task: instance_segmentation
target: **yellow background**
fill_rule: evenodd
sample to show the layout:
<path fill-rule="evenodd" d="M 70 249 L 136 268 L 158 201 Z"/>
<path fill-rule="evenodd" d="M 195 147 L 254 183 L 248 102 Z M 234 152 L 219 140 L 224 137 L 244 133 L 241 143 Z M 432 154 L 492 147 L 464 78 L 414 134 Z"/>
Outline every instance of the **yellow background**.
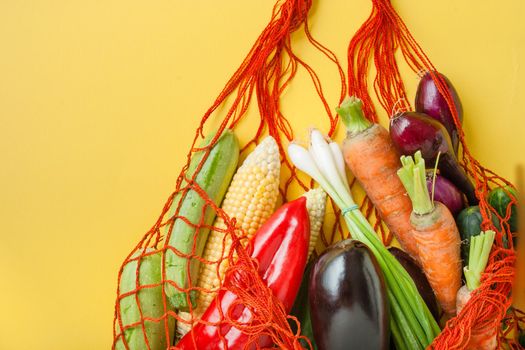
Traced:
<path fill-rule="evenodd" d="M 0 2 L 0 231 L 0 349 L 109 349 L 111 342 L 116 279 L 120 262 L 155 220 L 173 187 L 198 121 L 268 21 L 273 0 L 163 1 L 110 0 L 70 1 L 61 0 L 5 1 Z M 525 48 L 524 1 L 454 0 L 394 1 L 399 12 L 437 67 L 454 81 L 464 103 L 466 137 L 473 153 L 482 163 L 513 181 L 515 163 L 523 161 L 525 84 L 524 60 Z M 344 64 L 348 40 L 369 13 L 370 0 L 316 0 L 310 17 L 313 35 L 334 50 Z M 303 71 L 285 94 L 283 109 L 301 135 L 307 126 L 315 125 L 327 129 L 323 111 Z M 335 107 L 339 88 L 336 72 L 326 59 L 308 45 L 302 33 L 294 35 L 295 51 L 319 72 L 329 101 Z M 411 95 L 418 79 L 403 67 Z"/>

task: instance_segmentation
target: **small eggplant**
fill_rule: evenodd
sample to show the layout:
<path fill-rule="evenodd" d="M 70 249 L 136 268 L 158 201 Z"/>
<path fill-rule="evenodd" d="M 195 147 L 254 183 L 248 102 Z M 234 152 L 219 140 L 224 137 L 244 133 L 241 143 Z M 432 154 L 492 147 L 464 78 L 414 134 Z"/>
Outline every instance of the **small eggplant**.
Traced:
<path fill-rule="evenodd" d="M 415 101 L 416 112 L 422 112 L 442 123 L 450 135 L 455 154 L 457 155 L 459 143 L 459 137 L 452 113 L 443 95 L 440 94 L 430 72 L 426 72 L 421 79 L 418 85 Z M 448 78 L 441 73 L 435 72 L 435 75 L 439 76 L 443 81 L 453 101 L 456 112 L 461 124 L 463 117 L 463 111 L 461 102 L 457 93 L 454 87 Z"/>
<path fill-rule="evenodd" d="M 446 177 L 456 185 L 466 196 L 470 205 L 475 205 L 479 202 L 475 193 L 474 187 L 466 174 L 458 162 L 453 150 L 450 138 L 445 128 L 442 124 L 423 113 L 411 112 L 404 112 L 397 115 L 390 120 L 390 137 L 402 155 L 413 155 L 416 151 L 421 150 L 423 158 L 429 162 L 429 166 L 434 164 L 439 153 L 440 155 L 438 166 L 442 175 Z"/>
<path fill-rule="evenodd" d="M 434 192 L 433 197 L 435 201 L 439 201 L 447 207 L 453 215 L 455 217 L 464 207 L 463 193 L 453 184 L 447 179 L 441 175 L 437 174 L 435 179 Z M 426 175 L 427 187 L 430 194 L 432 195 L 433 179 L 433 171 L 429 170 Z"/>
<path fill-rule="evenodd" d="M 312 270 L 309 287 L 309 299 L 313 332 L 318 349 L 323 350 L 372 349 L 384 350 L 389 349 L 390 343 L 389 314 L 384 278 L 376 259 L 368 247 L 359 241 L 351 240 L 343 240 L 325 250 L 315 263 Z"/>
<path fill-rule="evenodd" d="M 425 303 L 436 320 L 439 320 L 439 313 L 435 295 L 423 271 L 413 258 L 412 258 L 404 251 L 396 247 L 391 247 L 387 249 L 405 269 L 413 280 L 419 292 Z"/>

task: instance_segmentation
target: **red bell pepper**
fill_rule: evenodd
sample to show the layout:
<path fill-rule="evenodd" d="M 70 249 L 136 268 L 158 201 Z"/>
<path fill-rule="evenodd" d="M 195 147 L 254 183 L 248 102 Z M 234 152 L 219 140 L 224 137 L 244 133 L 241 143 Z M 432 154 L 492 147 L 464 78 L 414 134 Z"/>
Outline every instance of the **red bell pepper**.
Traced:
<path fill-rule="evenodd" d="M 282 206 L 262 225 L 252 240 L 250 256 L 258 261 L 258 272 L 264 282 L 271 290 L 276 298 L 282 302 L 286 312 L 290 312 L 300 286 L 307 258 L 310 230 L 305 198 L 301 197 Z M 251 337 L 227 322 L 220 324 L 221 320 L 220 310 L 226 315 L 240 323 L 249 324 L 253 317 L 251 310 L 240 303 L 238 296 L 229 290 L 221 290 L 216 298 L 202 316 L 202 320 L 212 324 L 197 323 L 191 332 L 187 333 L 175 347 L 182 350 L 196 349 L 201 350 L 216 350 L 220 349 L 243 350 Z M 273 344 L 268 336 L 261 336 L 256 342 L 260 348 L 269 347 Z M 231 280 L 236 277 L 227 277 L 224 283 L 227 287 Z M 219 308 L 217 302 L 221 303 Z"/>

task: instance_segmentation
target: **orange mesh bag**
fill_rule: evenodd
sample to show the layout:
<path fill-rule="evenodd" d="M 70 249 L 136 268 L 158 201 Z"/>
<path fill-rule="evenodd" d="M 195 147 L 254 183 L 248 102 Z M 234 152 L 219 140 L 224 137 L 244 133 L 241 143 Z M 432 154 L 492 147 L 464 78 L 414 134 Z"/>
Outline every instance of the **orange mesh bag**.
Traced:
<path fill-rule="evenodd" d="M 249 255 L 253 248 L 247 244 L 255 226 L 243 226 L 242 219 L 225 211 L 221 203 L 226 188 L 216 188 L 212 197 L 209 190 L 210 183 L 199 178 L 201 171 L 207 172 L 211 164 L 228 162 L 230 168 L 222 169 L 221 178 L 226 185 L 231 179 L 239 156 L 251 150 L 253 146 L 268 143 L 261 139 L 265 133 L 273 137 L 283 170 L 284 178 L 277 190 L 281 200 L 289 201 L 291 185 L 296 185 L 306 190 L 314 184 L 303 180 L 285 155 L 285 145 L 294 138 L 291 125 L 280 109 L 281 95 L 300 67 L 307 71 L 326 111 L 328 137 L 334 134 L 339 119 L 324 96 L 320 81 L 313 69 L 294 53 L 290 35 L 301 28 L 309 42 L 332 62 L 338 70 L 341 86 L 339 104 L 347 94 L 344 73 L 335 55 L 310 35 L 307 16 L 312 4 L 311 0 L 286 0 L 276 2 L 270 21 L 259 36 L 246 57 L 202 119 L 187 157 L 187 163 L 178 177 L 175 190 L 166 203 L 157 221 L 125 259 L 120 270 L 114 321 L 114 349 L 177 349 L 175 334 L 186 334 L 188 348 L 197 348 L 195 328 L 209 326 L 224 330 L 234 329 L 245 337 L 244 348 L 253 349 L 271 344 L 282 349 L 313 348 L 306 337 L 300 336 L 300 325 L 295 317 L 287 315 L 289 305 L 284 305 L 264 282 L 258 272 L 258 261 Z M 399 48 L 413 72 L 428 71 L 452 111 L 461 145 L 462 166 L 475 182 L 475 190 L 483 216 L 483 228 L 496 230 L 496 240 L 482 282 L 458 316 L 451 319 L 430 347 L 436 349 L 464 349 L 472 337 L 486 329 L 498 329 L 498 343 L 519 349 L 519 344 L 508 335 L 521 330 L 524 314 L 510 307 L 515 257 L 509 223 L 510 212 L 503 218 L 487 203 L 487 193 L 493 188 L 512 185 L 478 163 L 469 152 L 453 102 L 444 82 L 403 23 L 388 0 L 373 0 L 373 12 L 353 38 L 348 49 L 348 93 L 362 98 L 366 116 L 373 121 L 378 121 L 368 83 L 370 62 L 374 62 L 377 73 L 372 87 L 381 105 L 388 112 L 411 109 L 394 55 Z M 255 92 L 260 119 L 252 139 L 240 147 L 231 130 L 236 129 L 246 114 Z M 386 245 L 391 245 L 392 235 L 379 218 L 380 214 L 366 195 L 358 205 Z M 341 212 L 331 200 L 334 223 L 319 236 L 326 247 L 349 234 L 342 226 Z M 227 308 L 218 307 L 216 320 L 211 322 L 204 320 L 201 300 L 219 302 L 217 295 L 236 295 Z M 211 233 L 222 247 L 216 258 L 209 260 L 203 258 L 203 243 Z M 225 282 L 205 287 L 198 283 L 197 273 L 203 270 Z M 212 116 L 220 120 L 219 130 L 204 137 L 204 128 Z M 181 198 L 194 197 L 195 217 L 188 215 Z M 488 217 L 498 214 L 502 225 L 496 228 Z M 217 149 L 225 145 L 230 150 L 226 157 L 219 157 Z M 178 249 L 177 239 L 186 240 L 186 250 Z M 221 106 L 228 106 L 224 117 L 217 115 Z M 224 346 L 228 342 L 223 335 L 217 341 Z M 225 202 L 235 200 L 233 195 L 226 194 Z M 356 180 L 352 179 L 350 186 L 356 188 Z M 293 332 L 290 323 L 298 325 Z M 240 309 L 247 318 L 239 317 Z"/>
<path fill-rule="evenodd" d="M 489 205 L 487 196 L 491 190 L 507 186 L 514 187 L 509 182 L 483 166 L 470 153 L 454 102 L 454 97 L 447 87 L 447 83 L 423 51 L 393 7 L 390 0 L 372 0 L 373 5 L 371 14 L 351 39 L 348 49 L 348 90 L 350 95 L 355 95 L 362 99 L 365 116 L 373 121 L 378 121 L 371 89 L 381 106 L 391 118 L 399 111 L 413 111 L 412 107 L 407 96 L 396 58 L 396 52 L 400 51 L 404 60 L 415 74 L 429 73 L 440 94 L 444 97 L 453 117 L 458 133 L 457 137 L 460 145 L 459 159 L 464 170 L 474 182 L 475 192 L 483 219 L 482 229 L 496 231 L 494 246 L 491 252 L 488 264 L 481 279 L 481 286 L 472 292 L 470 299 L 460 313 L 448 321 L 439 336 L 435 338 L 430 348 L 435 349 L 461 349 L 470 348 L 469 341 L 491 329 L 497 331 L 498 348 L 522 348 L 515 339 L 515 335 L 522 328 L 523 313 L 512 308 L 511 290 L 515 272 L 515 257 L 510 220 L 511 213 L 510 206 L 517 202 L 512 194 L 506 215 L 502 215 Z M 365 211 L 369 217 L 375 210 L 369 201 L 365 199 Z M 370 65 L 372 61 L 375 67 L 376 76 L 370 77 Z M 380 220 L 376 220 L 375 227 L 383 233 L 384 229 Z M 497 228 L 490 218 L 496 216 L 501 225 Z M 384 241 L 388 245 L 392 238 L 389 234 Z M 373 80 L 372 87 L 368 82 Z"/>
<path fill-rule="evenodd" d="M 168 199 L 154 225 L 137 244 L 125 259 L 119 272 L 113 331 L 113 349 L 176 349 L 175 328 L 185 333 L 191 326 L 206 323 L 200 317 L 203 311 L 195 304 L 208 295 L 213 295 L 212 300 L 221 291 L 232 293 L 239 298 L 229 310 L 219 308 L 220 315 L 214 324 L 224 329 L 234 329 L 245 336 L 247 344 L 259 348 L 259 344 L 274 344 L 280 348 L 297 348 L 299 336 L 289 326 L 286 309 L 262 280 L 258 272 L 258 263 L 245 248 L 248 234 L 253 233 L 250 227 L 239 226 L 237 220 L 224 211 L 220 205 L 237 166 L 237 159 L 258 144 L 270 143 L 268 152 L 278 152 L 285 179 L 278 188 L 277 196 L 284 202 L 288 201 L 290 186 L 294 183 L 306 190 L 313 185 L 299 181 L 294 168 L 285 157 L 283 143 L 291 140 L 294 136 L 289 122 L 280 110 L 280 99 L 285 89 L 301 67 L 306 70 L 326 112 L 329 134 L 334 133 L 338 118 L 325 99 L 319 78 L 312 68 L 294 53 L 291 38 L 292 33 L 301 29 L 310 44 L 334 64 L 340 77 L 340 102 L 346 94 L 346 84 L 343 71 L 334 54 L 310 35 L 307 16 L 312 4 L 312 0 L 286 0 L 275 3 L 270 21 L 255 42 L 246 57 L 202 118 L 187 156 L 187 161 L 177 179 L 175 190 Z M 252 139 L 240 146 L 234 132 L 246 114 L 255 92 L 260 118 Z M 210 232 L 218 233 L 223 247 L 217 260 L 203 259 L 204 246 Z M 203 267 L 210 273 L 227 282 L 206 289 L 198 285 L 198 276 Z M 250 314 L 250 322 L 230 315 L 242 305 Z M 204 129 L 210 119 L 220 120 L 218 129 L 204 137 Z M 260 142 L 264 134 L 269 134 L 274 140 Z M 194 339 L 193 329 L 188 335 Z M 221 336 L 220 342 L 227 341 Z"/>

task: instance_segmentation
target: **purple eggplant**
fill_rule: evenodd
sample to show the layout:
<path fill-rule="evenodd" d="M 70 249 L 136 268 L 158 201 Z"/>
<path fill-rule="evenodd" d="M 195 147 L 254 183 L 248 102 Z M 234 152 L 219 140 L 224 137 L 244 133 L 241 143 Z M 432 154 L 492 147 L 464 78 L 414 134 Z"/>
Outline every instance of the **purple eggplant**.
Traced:
<path fill-rule="evenodd" d="M 394 143 L 402 155 L 413 155 L 416 151 L 421 150 L 422 156 L 427 162 L 427 166 L 433 167 L 439 153 L 440 154 L 438 166 L 442 175 L 451 181 L 455 185 L 465 194 L 470 205 L 475 205 L 479 202 L 476 196 L 474 187 L 455 156 L 449 135 L 445 128 L 442 124 L 423 113 L 413 112 L 404 112 L 397 115 L 390 120 L 390 135 Z"/>
<path fill-rule="evenodd" d="M 390 341 L 389 314 L 387 297 L 384 279 L 376 259 L 368 247 L 359 241 L 351 240 L 344 240 L 330 247 L 319 256 L 312 269 L 308 291 L 312 325 L 314 337 L 319 350 L 373 349 L 382 350 L 389 349 Z"/>
<path fill-rule="evenodd" d="M 412 258 L 404 251 L 396 247 L 391 247 L 387 249 L 405 269 L 413 280 L 420 294 L 428 308 L 436 320 L 439 320 L 439 312 L 435 295 L 423 271 L 413 258 Z"/>
<path fill-rule="evenodd" d="M 455 217 L 464 207 L 464 202 L 462 193 L 454 184 L 444 177 L 438 174 L 437 174 L 435 179 L 434 192 L 433 197 L 435 201 L 439 201 L 447 207 L 453 215 Z M 426 175 L 427 187 L 432 196 L 433 179 L 434 175 L 432 170 L 428 170 Z"/>
<path fill-rule="evenodd" d="M 422 112 L 442 123 L 447 130 L 451 138 L 452 145 L 455 153 L 457 155 L 459 143 L 459 137 L 457 128 L 451 111 L 446 101 L 444 96 L 440 94 L 430 72 L 426 72 L 421 79 L 418 86 L 416 94 L 415 103 L 416 112 Z M 454 87 L 447 77 L 440 73 L 435 72 L 438 76 L 442 78 L 453 101 L 458 118 L 461 124 L 463 117 L 463 111 L 461 102 L 457 93 Z"/>

